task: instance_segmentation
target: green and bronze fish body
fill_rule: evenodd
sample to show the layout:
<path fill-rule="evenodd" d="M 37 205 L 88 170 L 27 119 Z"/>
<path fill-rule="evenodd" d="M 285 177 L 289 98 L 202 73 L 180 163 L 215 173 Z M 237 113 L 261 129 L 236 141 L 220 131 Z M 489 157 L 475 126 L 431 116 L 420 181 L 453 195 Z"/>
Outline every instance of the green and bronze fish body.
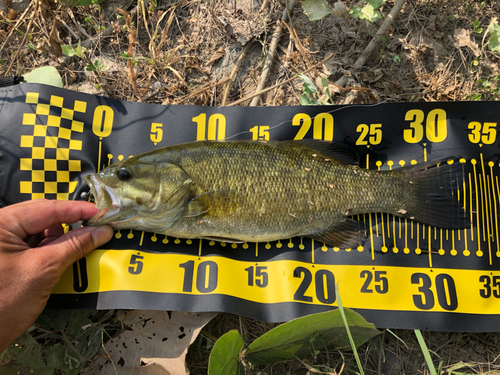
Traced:
<path fill-rule="evenodd" d="M 239 141 L 217 142 L 203 141 L 159 149 L 112 165 L 100 172 L 85 178 L 90 187 L 100 213 L 89 222 L 93 225 L 110 224 L 116 229 L 135 229 L 159 233 L 180 238 L 203 238 L 231 242 L 266 242 L 298 236 L 310 237 L 333 246 L 355 246 L 361 239 L 359 222 L 351 218 L 356 215 L 382 212 L 414 219 L 427 224 L 447 228 L 457 228 L 466 225 L 466 219 L 452 191 L 453 173 L 448 172 L 448 164 L 436 169 L 436 164 L 444 160 L 389 171 L 363 170 L 353 161 L 353 151 L 342 144 L 308 141 L 277 141 L 261 142 Z"/>

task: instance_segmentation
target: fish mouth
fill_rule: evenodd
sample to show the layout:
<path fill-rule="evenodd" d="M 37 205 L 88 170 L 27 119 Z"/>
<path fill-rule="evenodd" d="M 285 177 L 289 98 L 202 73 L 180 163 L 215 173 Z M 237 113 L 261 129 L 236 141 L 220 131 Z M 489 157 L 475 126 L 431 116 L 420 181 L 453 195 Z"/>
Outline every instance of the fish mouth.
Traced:
<path fill-rule="evenodd" d="M 83 178 L 84 180 L 90 188 L 89 196 L 93 197 L 96 207 L 99 211 L 91 218 L 83 222 L 83 226 L 95 226 L 114 222 L 121 218 L 119 214 L 120 212 L 120 208 L 114 201 L 105 184 L 104 185 L 96 175 L 89 175 Z"/>

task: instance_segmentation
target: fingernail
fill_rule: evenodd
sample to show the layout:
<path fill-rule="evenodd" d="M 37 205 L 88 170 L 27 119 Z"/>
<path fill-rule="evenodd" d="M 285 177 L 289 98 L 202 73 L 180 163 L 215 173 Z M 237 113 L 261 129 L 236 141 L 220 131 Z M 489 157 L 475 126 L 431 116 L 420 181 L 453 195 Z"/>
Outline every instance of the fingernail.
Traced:
<path fill-rule="evenodd" d="M 93 240 L 95 247 L 98 247 L 108 242 L 112 237 L 114 233 L 114 231 L 111 227 L 107 225 L 103 225 L 95 228 L 92 233 Z"/>

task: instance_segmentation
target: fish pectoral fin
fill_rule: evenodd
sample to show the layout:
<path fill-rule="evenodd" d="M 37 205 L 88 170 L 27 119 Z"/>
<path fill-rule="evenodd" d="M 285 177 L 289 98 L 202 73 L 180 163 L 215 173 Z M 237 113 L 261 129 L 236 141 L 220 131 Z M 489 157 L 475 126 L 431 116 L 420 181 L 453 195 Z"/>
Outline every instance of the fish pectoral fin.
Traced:
<path fill-rule="evenodd" d="M 334 247 L 345 248 L 354 248 L 362 244 L 366 237 L 364 234 L 364 223 L 350 218 L 346 218 L 331 225 L 322 231 L 314 234 L 306 235 L 308 237 Z"/>
<path fill-rule="evenodd" d="M 188 201 L 187 209 L 185 213 L 184 217 L 196 217 L 201 216 L 215 209 L 223 207 L 230 203 L 235 205 L 236 199 L 236 192 L 229 190 L 221 190 L 217 191 L 204 193 Z"/>
<path fill-rule="evenodd" d="M 244 243 L 246 242 L 241 240 L 236 239 L 221 237 L 212 236 L 210 237 L 203 237 L 203 239 L 211 241 L 223 242 L 230 243 L 235 243 L 239 244 Z"/>

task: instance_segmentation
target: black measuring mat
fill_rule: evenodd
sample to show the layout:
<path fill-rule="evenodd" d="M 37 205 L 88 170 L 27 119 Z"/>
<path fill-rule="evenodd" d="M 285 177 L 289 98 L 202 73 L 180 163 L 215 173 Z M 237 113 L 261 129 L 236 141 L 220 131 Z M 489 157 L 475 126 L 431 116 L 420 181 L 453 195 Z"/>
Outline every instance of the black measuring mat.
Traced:
<path fill-rule="evenodd" d="M 453 162 L 444 162 L 438 168 L 453 168 L 456 194 L 471 216 L 472 224 L 463 230 L 440 229 L 386 214 L 365 214 L 355 218 L 365 223 L 366 241 L 352 249 L 338 249 L 308 238 L 296 238 L 266 243 L 223 243 L 206 240 L 180 239 L 154 233 L 126 230 L 117 231 L 113 240 L 70 267 L 54 290 L 49 302 L 51 308 L 154 309 L 193 311 L 225 311 L 271 322 L 286 321 L 306 314 L 335 309 L 337 298 L 335 286 L 338 282 L 343 305 L 355 309 L 378 327 L 464 331 L 500 331 L 500 251 L 498 215 L 500 211 L 499 160 L 497 128 L 500 105 L 496 102 L 391 103 L 367 105 L 300 107 L 231 107 L 169 106 L 127 102 L 36 84 L 23 84 L 0 89 L 0 198 L 3 206 L 30 199 L 78 199 L 88 188 L 82 178 L 117 161 L 162 147 L 200 140 L 248 139 L 258 141 L 314 138 L 345 143 L 355 149 L 365 170 L 390 170 L 426 161 L 453 158 Z"/>

